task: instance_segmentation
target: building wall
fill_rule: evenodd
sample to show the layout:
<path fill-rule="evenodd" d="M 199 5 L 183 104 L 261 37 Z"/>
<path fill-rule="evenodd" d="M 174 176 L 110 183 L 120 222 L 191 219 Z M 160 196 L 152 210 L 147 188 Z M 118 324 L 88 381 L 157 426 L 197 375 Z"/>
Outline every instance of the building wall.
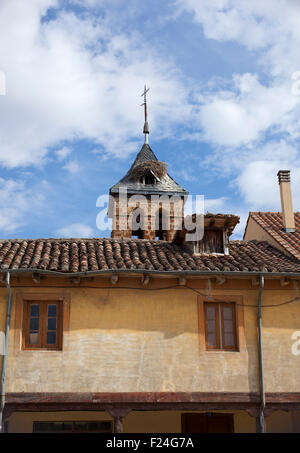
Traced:
<path fill-rule="evenodd" d="M 283 252 L 287 255 L 292 256 L 286 249 L 287 248 L 282 247 L 272 236 L 268 234 L 268 232 L 261 227 L 253 218 L 249 217 L 245 231 L 244 238 L 244 240 L 251 240 L 264 241 L 268 242 L 275 247 Z"/>
<path fill-rule="evenodd" d="M 141 412 L 133 411 L 124 418 L 124 433 L 181 433 L 181 416 L 183 412 L 177 411 L 149 411 Z M 39 421 L 55 422 L 62 421 L 112 421 L 111 416 L 106 412 L 16 412 L 9 418 L 8 427 L 8 432 L 13 433 L 31 433 L 33 430 L 33 421 Z M 270 433 L 293 433 L 300 432 L 300 411 L 289 412 L 275 411 L 266 420 L 266 431 Z M 234 433 L 255 433 L 256 427 L 255 419 L 242 411 L 234 411 Z M 224 413 L 229 413 L 229 411 L 218 411 Z"/>
<path fill-rule="evenodd" d="M 108 279 L 81 283 L 92 287 L 66 287 L 71 284 L 62 280 L 45 279 L 39 287 L 32 287 L 32 281 L 15 283 L 14 292 L 7 372 L 6 392 L 254 392 L 258 391 L 257 337 L 256 320 L 257 286 L 252 286 L 250 281 L 230 281 L 217 290 L 205 280 L 192 280 L 188 283 L 202 293 L 221 295 L 242 295 L 244 303 L 245 347 L 239 352 L 215 352 L 199 350 L 199 333 L 197 296 L 195 292 L 181 288 L 160 291 L 105 288 L 98 287 L 110 284 Z M 16 329 L 16 294 L 33 292 L 69 294 L 71 302 L 70 329 L 64 336 L 63 351 L 21 351 L 20 335 Z M 263 308 L 263 336 L 266 392 L 299 392 L 300 356 L 293 355 L 291 348 L 294 341 L 290 338 L 293 332 L 300 329 L 300 307 L 299 302 L 276 308 Z M 263 295 L 263 304 L 281 304 L 297 294 L 293 285 L 282 288 L 279 282 L 267 282 Z M 7 288 L 0 288 L 0 302 L 1 324 L 7 301 Z M 149 287 L 163 286 L 168 287 L 178 283 L 175 279 L 156 279 Z M 142 286 L 139 279 L 123 278 L 115 286 Z"/>

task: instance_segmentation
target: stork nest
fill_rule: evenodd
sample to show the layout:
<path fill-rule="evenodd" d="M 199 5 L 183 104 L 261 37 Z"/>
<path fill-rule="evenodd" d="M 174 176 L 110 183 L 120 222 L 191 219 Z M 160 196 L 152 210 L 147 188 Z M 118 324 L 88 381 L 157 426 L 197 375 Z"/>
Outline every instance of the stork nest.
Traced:
<path fill-rule="evenodd" d="M 161 179 L 166 174 L 167 170 L 167 164 L 164 162 L 158 161 L 154 161 L 150 160 L 152 161 L 146 161 L 134 167 L 131 172 L 131 179 L 137 181 L 139 180 L 150 171 L 158 178 Z"/>

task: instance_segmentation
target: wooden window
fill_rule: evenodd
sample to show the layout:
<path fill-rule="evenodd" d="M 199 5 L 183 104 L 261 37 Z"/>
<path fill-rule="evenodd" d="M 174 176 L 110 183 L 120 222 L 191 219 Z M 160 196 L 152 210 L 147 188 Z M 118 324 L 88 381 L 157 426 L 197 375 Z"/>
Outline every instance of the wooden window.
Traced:
<path fill-rule="evenodd" d="M 153 185 L 157 183 L 157 181 L 155 177 L 151 171 L 150 171 L 146 173 L 141 179 L 142 184 L 151 185 Z"/>
<path fill-rule="evenodd" d="M 205 230 L 204 233 L 202 240 L 195 242 L 195 253 L 208 253 L 206 254 L 215 253 L 224 253 L 224 234 L 223 230 Z"/>
<path fill-rule="evenodd" d="M 235 303 L 213 303 L 209 302 L 204 304 L 205 318 L 205 325 L 206 347 L 207 349 L 220 350 L 237 350 L 237 339 L 236 324 Z"/>
<path fill-rule="evenodd" d="M 58 301 L 40 301 L 36 300 L 32 301 L 28 300 L 24 302 L 23 313 L 23 349 L 40 349 L 59 350 L 62 346 L 62 302 Z"/>
<path fill-rule="evenodd" d="M 36 433 L 99 433 L 111 433 L 113 430 L 112 421 L 65 421 L 63 422 L 34 422 L 33 427 L 33 432 Z"/>

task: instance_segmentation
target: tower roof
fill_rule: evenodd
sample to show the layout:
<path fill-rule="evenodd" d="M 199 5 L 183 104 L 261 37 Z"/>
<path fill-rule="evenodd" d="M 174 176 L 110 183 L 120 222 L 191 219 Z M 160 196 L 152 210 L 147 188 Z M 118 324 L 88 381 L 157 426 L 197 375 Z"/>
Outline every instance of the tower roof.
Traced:
<path fill-rule="evenodd" d="M 173 180 L 173 179 L 167 172 L 160 178 L 156 178 L 157 180 L 155 184 L 144 184 L 133 177 L 133 171 L 138 166 L 146 162 L 152 161 L 159 162 L 153 151 L 148 144 L 144 144 L 135 159 L 132 165 L 124 177 L 120 181 L 110 188 L 110 193 L 118 193 L 121 187 L 127 187 L 127 193 L 134 194 L 158 194 L 185 195 L 189 193 Z"/>

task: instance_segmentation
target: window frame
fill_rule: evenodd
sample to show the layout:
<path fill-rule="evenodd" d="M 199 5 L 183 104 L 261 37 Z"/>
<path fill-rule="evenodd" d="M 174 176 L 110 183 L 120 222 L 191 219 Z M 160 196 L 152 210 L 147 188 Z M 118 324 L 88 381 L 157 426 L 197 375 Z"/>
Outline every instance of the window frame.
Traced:
<path fill-rule="evenodd" d="M 36 292 L 23 292 L 17 292 L 16 297 L 16 306 L 14 320 L 14 329 L 13 346 L 15 351 L 25 352 L 36 351 L 34 350 L 48 352 L 57 352 L 69 349 L 69 341 L 68 334 L 70 330 L 70 305 L 71 299 L 70 294 L 66 293 Z M 60 316 L 61 320 L 60 327 L 60 339 L 59 348 L 37 347 L 31 344 L 29 348 L 25 347 L 24 328 L 25 328 L 24 317 L 26 302 L 30 302 L 34 303 L 37 302 L 60 303 Z"/>
<path fill-rule="evenodd" d="M 244 309 L 243 296 L 239 295 L 213 296 L 210 297 L 198 295 L 198 328 L 199 350 L 200 353 L 206 353 L 219 355 L 223 353 L 229 354 L 233 353 L 242 352 L 247 353 L 245 333 L 244 314 Z M 236 338 L 236 345 L 235 349 L 223 349 L 207 348 L 206 335 L 206 326 L 205 303 L 235 303 L 235 322 L 236 328 L 235 332 Z"/>
<path fill-rule="evenodd" d="M 63 323 L 62 316 L 62 301 L 52 300 L 25 300 L 23 306 L 23 321 L 22 328 L 23 326 L 22 345 L 22 349 L 27 350 L 39 350 L 43 349 L 52 350 L 61 350 L 62 346 L 62 327 Z M 56 340 L 56 344 L 47 344 L 46 340 L 47 334 L 48 308 L 49 305 L 57 305 L 57 313 Z M 31 318 L 30 309 L 32 305 L 40 305 L 39 322 L 39 338 L 37 344 L 29 344 L 30 322 Z"/>
<path fill-rule="evenodd" d="M 204 302 L 205 329 L 205 336 L 206 348 L 207 350 L 226 351 L 238 351 L 237 334 L 236 303 L 232 302 L 223 302 L 219 301 L 217 302 Z M 210 346 L 208 343 L 207 318 L 207 313 L 206 308 L 210 306 L 216 307 L 216 340 L 217 346 Z M 224 318 L 224 313 L 223 309 L 227 306 L 232 307 L 232 318 L 233 334 L 234 346 L 225 346 Z"/>

